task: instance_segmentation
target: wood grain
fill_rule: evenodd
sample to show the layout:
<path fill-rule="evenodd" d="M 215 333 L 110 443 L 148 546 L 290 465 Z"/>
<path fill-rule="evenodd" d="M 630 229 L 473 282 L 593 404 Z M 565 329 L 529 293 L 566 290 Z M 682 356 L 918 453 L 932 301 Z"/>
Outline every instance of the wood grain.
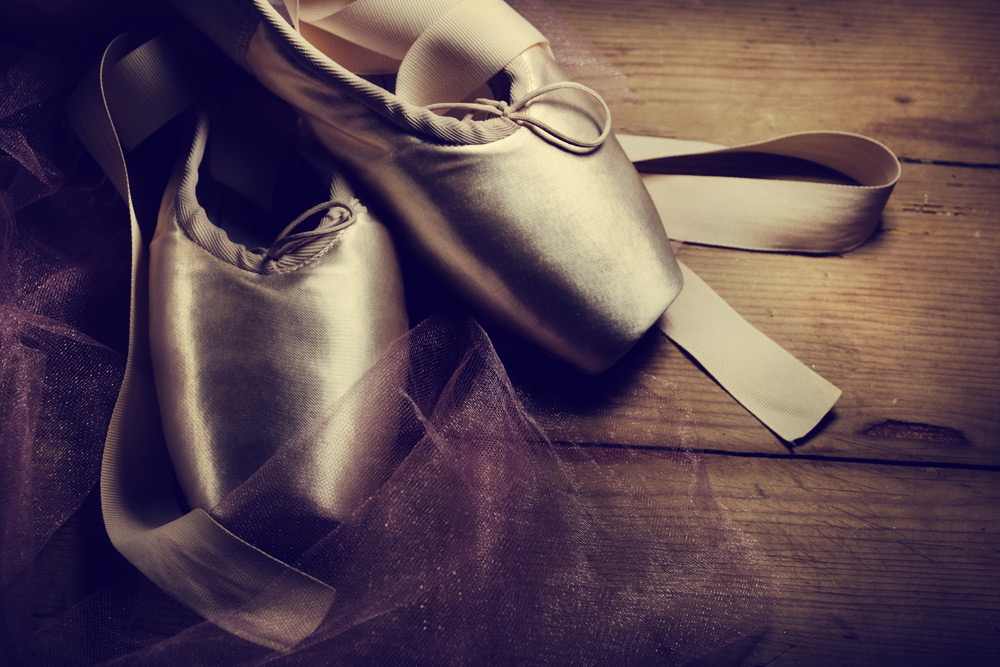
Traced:
<path fill-rule="evenodd" d="M 996 223 L 998 171 L 928 165 L 909 165 L 891 201 L 880 233 L 861 248 L 844 256 L 818 257 L 778 255 L 691 246 L 683 247 L 678 255 L 732 304 L 743 316 L 845 392 L 831 420 L 798 450 L 805 453 L 910 460 L 930 460 L 979 465 L 1000 465 L 1000 382 L 1000 317 L 1000 227 Z M 696 411 L 704 446 L 777 452 L 774 439 L 738 405 L 669 344 L 655 342 L 653 353 L 641 348 L 630 360 L 645 371 L 675 379 Z M 905 429 L 879 429 L 887 421 L 929 426 L 916 438 L 907 438 Z"/>
<path fill-rule="evenodd" d="M 769 556 L 782 590 L 775 615 L 768 630 L 704 661 L 706 665 L 742 664 L 775 665 L 995 664 L 1000 657 L 1000 573 L 996 566 L 1000 552 L 996 537 L 1000 527 L 999 493 L 996 473 L 914 466 L 898 467 L 803 461 L 742 460 L 729 457 L 712 457 L 709 468 L 715 490 L 741 526 L 757 539 Z"/>
<path fill-rule="evenodd" d="M 1000 164 L 1000 120 L 996 111 L 995 90 L 1000 78 L 1000 4 L 982 0 L 960 0 L 949 4 L 907 0 L 871 3 L 860 0 L 809 1 L 777 0 L 732 1 L 622 0 L 611 9 L 607 3 L 588 0 L 556 0 L 550 4 L 600 48 L 627 77 L 638 102 L 618 112 L 615 124 L 628 131 L 733 144 L 794 131 L 837 128 L 874 136 L 908 158 L 956 160 Z"/>

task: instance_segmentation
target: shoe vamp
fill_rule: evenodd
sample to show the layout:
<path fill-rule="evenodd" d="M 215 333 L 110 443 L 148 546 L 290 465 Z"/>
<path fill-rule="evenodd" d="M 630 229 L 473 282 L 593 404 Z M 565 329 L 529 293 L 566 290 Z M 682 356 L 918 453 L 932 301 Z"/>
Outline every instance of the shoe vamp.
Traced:
<path fill-rule="evenodd" d="M 475 146 L 445 146 L 414 140 L 399 142 L 393 152 L 365 159 L 342 153 L 376 198 L 367 200 L 389 224 L 396 224 L 413 249 L 424 256 L 482 311 L 556 350 L 576 349 L 575 357 L 618 356 L 654 322 L 680 288 L 680 277 L 659 217 L 640 179 L 613 137 L 591 153 L 577 154 L 552 145 L 527 126 L 505 139 Z M 336 140 L 326 147 L 336 151 Z"/>
<path fill-rule="evenodd" d="M 212 507 L 248 478 L 286 444 L 305 433 L 374 362 L 390 342 L 407 331 L 401 284 L 387 231 L 364 216 L 317 260 L 288 273 L 265 275 L 249 272 L 220 260 L 192 242 L 178 227 L 158 235 L 151 246 L 150 279 L 150 343 L 165 435 L 184 494 L 193 506 Z M 302 466 L 299 493 L 333 515 L 350 507 L 356 494 L 349 462 L 373 457 L 358 457 L 358 440 L 347 439 L 305 454 L 312 459 Z"/>

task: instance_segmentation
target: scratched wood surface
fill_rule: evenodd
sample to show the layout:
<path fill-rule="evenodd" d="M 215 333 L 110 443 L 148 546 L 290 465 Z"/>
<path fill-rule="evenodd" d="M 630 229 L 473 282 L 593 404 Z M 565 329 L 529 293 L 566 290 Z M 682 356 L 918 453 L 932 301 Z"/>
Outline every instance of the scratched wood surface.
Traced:
<path fill-rule="evenodd" d="M 715 490 L 740 527 L 755 537 L 767 555 L 783 588 L 774 617 L 762 631 L 700 661 L 700 665 L 913 665 L 1000 664 L 1000 306 L 1000 3 L 988 0 L 935 3 L 926 1 L 658 0 L 549 0 L 562 16 L 600 48 L 626 77 L 635 101 L 614 110 L 617 130 L 735 144 L 801 130 L 834 129 L 863 133 L 882 141 L 904 158 L 904 174 L 875 237 L 855 252 L 833 257 L 784 256 L 684 246 L 680 256 L 747 318 L 845 391 L 834 413 L 813 436 L 790 447 L 778 441 L 670 343 L 652 333 L 624 363 L 674 381 L 694 415 Z M 92 497 L 74 520 L 55 535 L 38 562 L 39 617 L 54 614 L 127 569 L 101 532 L 99 510 Z M 618 407 L 623 415 L 670 429 L 661 402 L 651 399 Z"/>
<path fill-rule="evenodd" d="M 551 3 L 624 73 L 636 101 L 615 109 L 616 129 L 733 144 L 802 130 L 833 129 L 862 133 L 884 142 L 904 159 L 904 174 L 875 237 L 855 252 L 833 257 L 784 256 L 685 246 L 679 255 L 748 319 L 845 391 L 834 413 L 814 435 L 791 447 L 782 445 L 671 344 L 653 334 L 629 358 L 627 363 L 675 381 L 694 413 L 714 487 L 741 527 L 760 542 L 783 586 L 777 611 L 767 629 L 699 662 L 703 665 L 1000 664 L 1000 219 L 1000 2 L 965 0 L 953 3 L 771 0 L 717 1 L 624 0 L 613 4 L 588 0 L 561 0 Z M 656 413 L 655 400 L 630 410 Z"/>

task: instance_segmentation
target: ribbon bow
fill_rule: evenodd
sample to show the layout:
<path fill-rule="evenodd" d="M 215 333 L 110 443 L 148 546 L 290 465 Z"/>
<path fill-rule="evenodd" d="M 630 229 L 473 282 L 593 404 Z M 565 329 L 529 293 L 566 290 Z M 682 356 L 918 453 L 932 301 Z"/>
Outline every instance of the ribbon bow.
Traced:
<path fill-rule="evenodd" d="M 611 118 L 609 106 L 596 91 L 580 83 L 566 81 L 550 84 L 540 87 L 517 99 L 510 102 L 483 98 L 479 98 L 470 103 L 439 103 L 428 105 L 424 108 L 431 111 L 444 110 L 462 110 L 470 112 L 462 119 L 467 120 L 477 112 L 507 119 L 520 125 L 529 125 L 541 131 L 565 145 L 583 149 L 593 149 L 601 145 L 611 133 Z M 530 103 L 543 96 L 562 89 L 572 89 L 579 90 L 593 97 L 601 106 L 604 118 L 602 130 L 596 139 L 588 140 L 574 137 L 531 115 L 526 110 Z"/>
<path fill-rule="evenodd" d="M 356 219 L 356 212 L 351 206 L 336 199 L 332 199 L 312 207 L 301 214 L 284 228 L 275 239 L 270 248 L 266 249 L 261 248 L 254 251 L 265 254 L 266 259 L 275 260 L 308 243 L 319 237 L 326 236 L 352 225 Z M 309 218 L 321 212 L 326 212 L 324 218 L 315 229 L 293 233 L 296 228 Z"/>

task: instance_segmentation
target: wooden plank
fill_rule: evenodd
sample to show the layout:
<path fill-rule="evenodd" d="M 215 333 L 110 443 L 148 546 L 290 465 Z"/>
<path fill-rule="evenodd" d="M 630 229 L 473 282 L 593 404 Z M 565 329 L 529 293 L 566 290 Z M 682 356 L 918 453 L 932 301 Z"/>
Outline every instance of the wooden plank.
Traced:
<path fill-rule="evenodd" d="M 997 465 L 1000 459 L 1000 237 L 996 214 L 1000 207 L 1000 171 L 910 164 L 890 204 L 880 233 L 865 246 L 844 256 L 816 257 L 777 255 L 688 246 L 678 254 L 747 319 L 844 390 L 832 420 L 799 451 L 817 454 Z M 640 350 L 630 360 L 645 371 L 674 379 L 694 409 L 705 447 L 774 450 L 773 441 L 753 419 L 679 353 L 660 343 Z"/>
<path fill-rule="evenodd" d="M 867 665 L 996 664 L 1000 657 L 1000 549 L 995 538 L 1000 529 L 1000 473 L 959 471 L 931 467 L 858 465 L 720 457 L 709 460 L 709 472 L 716 492 L 742 528 L 755 537 L 767 554 L 782 589 L 771 627 L 702 661 L 701 665 Z"/>
<path fill-rule="evenodd" d="M 1000 531 L 1000 473 L 902 465 L 895 466 L 709 456 L 706 465 L 715 492 L 736 524 L 758 542 L 781 588 L 772 619 L 761 631 L 702 660 L 700 665 L 776 665 L 989 664 L 1000 657 L 1000 548 L 995 537 Z M 54 614 L 131 570 L 102 537 L 95 498 L 54 536 L 39 560 L 39 620 Z M 641 486 L 629 487 L 631 494 L 653 499 L 658 512 L 690 514 L 691 506 L 677 490 L 646 495 L 642 483 L 671 484 L 673 476 L 632 465 L 619 473 Z M 594 493 L 593 498 L 617 508 L 621 498 Z M 606 483 L 607 469 L 598 471 L 597 484 Z M 615 564 L 627 577 L 628 563 Z M 692 546 L 677 545 L 682 554 Z"/>
<path fill-rule="evenodd" d="M 757 0 L 736 3 L 729 0 L 623 0 L 610 5 L 592 0 L 553 0 L 550 4 L 609 57 L 626 76 L 638 102 L 616 111 L 616 126 L 634 132 L 734 144 L 794 131 L 835 128 L 877 137 L 905 157 L 1000 164 L 1000 125 L 996 91 L 1000 76 L 1000 4 L 981 0 L 963 0 L 947 3 L 905 0 L 871 3 L 860 0 L 817 1 Z"/>

